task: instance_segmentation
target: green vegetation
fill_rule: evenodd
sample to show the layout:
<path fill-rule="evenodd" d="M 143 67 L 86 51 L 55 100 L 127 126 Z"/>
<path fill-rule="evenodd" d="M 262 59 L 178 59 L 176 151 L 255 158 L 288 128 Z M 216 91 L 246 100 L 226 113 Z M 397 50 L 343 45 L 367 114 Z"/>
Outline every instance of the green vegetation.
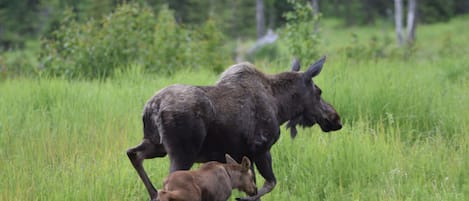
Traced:
<path fill-rule="evenodd" d="M 281 138 L 273 148 L 273 163 L 279 184 L 262 200 L 395 200 L 456 201 L 469 199 L 469 104 L 469 67 L 468 16 L 453 18 L 450 22 L 419 26 L 416 43 L 412 47 L 398 48 L 394 41 L 393 25 L 386 21 L 377 21 L 378 26 L 343 28 L 341 20 L 321 18 L 319 35 L 310 35 L 307 30 L 313 28 L 310 17 L 292 12 L 278 42 L 270 45 L 255 57 L 255 64 L 263 71 L 273 73 L 288 70 L 293 53 L 301 56 L 303 68 L 323 54 L 329 55 L 324 70 L 314 81 L 322 88 L 324 97 L 339 111 L 345 127 L 338 132 L 322 133 L 318 127 L 300 130 L 296 139 L 292 140 L 283 127 Z M 141 112 L 145 101 L 161 88 L 176 83 L 199 85 L 211 85 L 217 80 L 218 73 L 232 63 L 229 58 L 235 42 L 225 43 L 233 36 L 220 30 L 220 22 L 208 17 L 193 27 L 174 23 L 172 10 L 159 6 L 158 12 L 141 5 L 130 4 L 118 8 L 111 14 L 91 15 L 95 19 L 86 21 L 75 13 L 64 14 L 59 27 L 40 43 L 33 40 L 25 44 L 26 49 L 0 53 L 0 182 L 0 200 L 148 200 L 148 195 L 125 153 L 126 149 L 139 143 L 142 137 Z M 168 158 L 147 160 L 144 164 L 154 184 L 159 188 L 168 172 Z M 93 14 L 94 7 L 82 8 Z M 264 180 L 258 175 L 259 187 Z M 191 16 L 196 22 L 201 16 Z M 243 195 L 237 192 L 232 198 Z"/>
<path fill-rule="evenodd" d="M 463 18 L 444 24 L 421 27 L 419 44 L 414 57 L 403 59 L 389 57 L 373 60 L 348 57 L 337 50 L 328 49 L 329 57 L 323 72 L 315 81 L 322 87 L 325 99 L 332 103 L 343 117 L 345 127 L 341 131 L 327 134 L 321 132 L 318 127 L 302 130 L 296 139 L 292 140 L 284 133 L 273 149 L 274 170 L 277 174 L 278 186 L 262 200 L 467 200 L 469 196 L 469 138 L 468 93 L 469 81 L 469 58 L 460 56 L 468 51 L 461 27 L 467 26 L 467 20 Z M 207 85 L 215 82 L 217 75 L 210 70 L 189 70 L 181 71 L 169 77 L 146 73 L 142 65 L 132 65 L 128 69 L 116 70 L 109 79 L 89 81 L 65 80 L 57 78 L 20 78 L 3 80 L 0 85 L 0 181 L 0 200 L 146 200 L 148 197 L 143 185 L 125 155 L 125 149 L 138 143 L 142 136 L 140 114 L 143 104 L 156 90 L 173 83 Z M 146 160 L 145 166 L 156 186 L 160 187 L 168 169 L 168 159 Z M 325 36 L 325 41 L 353 32 L 363 38 L 374 35 L 373 30 L 357 29 L 349 30 L 324 30 Z M 285 59 L 258 63 L 259 68 L 272 73 L 287 70 L 289 61 Z M 446 37 L 451 37 L 450 43 Z"/>
<path fill-rule="evenodd" d="M 204 23 L 209 19 L 220 19 L 222 31 L 233 38 L 248 38 L 256 36 L 256 1 L 250 0 L 239 0 L 235 1 L 229 0 L 160 0 L 156 1 L 152 0 L 37 0 L 33 1 L 27 0 L 12 0 L 0 2 L 0 50 L 8 50 L 12 48 L 22 48 L 28 40 L 35 39 L 44 35 L 48 35 L 57 28 L 58 23 L 64 18 L 62 11 L 66 9 L 71 9 L 79 22 L 85 22 L 91 19 L 99 19 L 115 9 L 124 3 L 137 3 L 156 11 L 166 4 L 175 12 L 175 16 L 178 22 L 197 26 Z M 342 25 L 348 26 L 353 25 L 373 24 L 382 19 L 389 18 L 393 7 L 393 1 L 385 0 L 336 0 L 332 1 L 320 1 L 319 10 L 326 16 L 340 19 Z M 418 6 L 419 22 L 430 23 L 446 21 L 457 15 L 468 13 L 469 9 L 468 2 L 463 0 L 434 0 L 430 1 L 420 1 Z M 292 10 L 292 6 L 285 0 L 264 0 L 266 26 L 275 29 L 281 27 L 285 24 L 286 20 L 283 14 Z M 294 0 L 301 3 L 311 2 L 311 0 Z"/>
<path fill-rule="evenodd" d="M 107 77 L 117 69 L 125 69 L 134 64 L 142 65 L 147 71 L 169 74 L 181 69 L 191 69 L 210 68 L 216 72 L 220 72 L 227 64 L 229 52 L 222 47 L 223 35 L 217 28 L 214 21 L 209 20 L 198 29 L 192 30 L 184 28 L 173 20 L 173 13 L 165 7 L 161 9 L 156 18 L 150 9 L 133 4 L 124 4 L 111 14 L 99 20 L 91 20 L 84 23 L 77 22 L 73 13 L 67 12 L 58 29 L 53 32 L 53 36 L 43 41 L 41 54 L 42 70 L 49 75 L 56 76 L 62 76 L 70 78 L 94 78 Z"/>

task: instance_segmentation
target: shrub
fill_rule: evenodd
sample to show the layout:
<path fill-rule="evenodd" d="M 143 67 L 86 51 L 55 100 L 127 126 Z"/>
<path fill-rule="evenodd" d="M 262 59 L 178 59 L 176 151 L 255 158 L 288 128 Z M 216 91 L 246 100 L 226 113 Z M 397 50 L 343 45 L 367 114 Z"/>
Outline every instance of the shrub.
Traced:
<path fill-rule="evenodd" d="M 21 49 L 4 51 L 4 52 L 0 51 L 0 79 L 4 79 L 8 77 L 26 76 L 35 75 L 37 71 L 38 62 L 36 53 L 38 48 L 38 44 L 29 42 L 25 45 L 29 48 Z"/>
<path fill-rule="evenodd" d="M 314 28 L 317 24 L 320 18 L 320 15 L 313 16 L 312 9 L 310 5 L 304 5 L 294 0 L 288 1 L 293 5 L 294 11 L 286 13 L 285 17 L 287 21 L 283 35 L 283 37 L 288 47 L 290 54 L 300 58 L 316 58 L 319 56 L 318 51 L 319 41 L 320 43 L 319 34 L 317 31 L 314 31 Z"/>
<path fill-rule="evenodd" d="M 219 27 L 216 20 L 210 19 L 202 26 L 196 30 L 195 35 L 195 47 L 192 48 L 196 51 L 190 51 L 194 54 L 192 59 L 197 59 L 200 67 L 198 68 L 208 68 L 214 72 L 219 73 L 223 71 L 230 62 L 230 51 L 227 47 L 223 45 L 226 39 Z"/>
<path fill-rule="evenodd" d="M 190 33 L 174 22 L 173 12 L 165 7 L 163 7 L 158 14 L 157 21 L 154 29 L 153 38 L 150 49 L 151 54 L 147 55 L 145 62 L 150 62 L 146 69 L 150 69 L 153 72 L 161 72 L 172 73 L 185 66 L 190 48 Z"/>
<path fill-rule="evenodd" d="M 41 57 L 45 71 L 50 74 L 56 76 L 92 78 L 106 77 L 113 74 L 116 69 L 125 69 L 134 64 L 142 65 L 147 71 L 171 74 L 183 68 L 210 68 L 215 71 L 221 71 L 227 62 L 229 53 L 221 47 L 224 37 L 213 22 L 208 22 L 196 31 L 185 28 L 175 22 L 173 12 L 163 5 L 156 18 L 150 9 L 134 4 L 125 4 L 117 8 L 115 12 L 99 20 L 90 20 L 84 23 L 78 23 L 72 12 L 68 12 L 57 31 L 53 32 L 53 36 L 43 41 L 43 50 Z"/>
<path fill-rule="evenodd" d="M 133 62 L 141 60 L 147 52 L 148 46 L 152 40 L 152 31 L 155 24 L 153 13 L 148 9 L 141 8 L 135 5 L 125 4 L 117 9 L 115 12 L 99 20 L 90 20 L 83 24 L 76 22 L 76 18 L 72 12 L 68 11 L 61 23 L 59 28 L 53 34 L 53 38 L 44 41 L 43 46 L 44 50 L 41 56 L 44 63 L 45 70 L 53 75 L 57 75 L 71 77 L 95 77 L 106 76 L 116 68 L 128 65 Z"/>
<path fill-rule="evenodd" d="M 392 42 L 390 38 L 385 36 L 381 37 L 374 35 L 370 39 L 363 42 L 360 41 L 358 35 L 354 33 L 351 34 L 352 39 L 351 43 L 339 49 L 338 52 L 344 55 L 347 59 L 358 60 L 356 61 L 365 60 L 372 60 L 374 61 L 378 59 L 387 57 L 392 56 L 398 56 L 395 48 L 390 47 Z"/>

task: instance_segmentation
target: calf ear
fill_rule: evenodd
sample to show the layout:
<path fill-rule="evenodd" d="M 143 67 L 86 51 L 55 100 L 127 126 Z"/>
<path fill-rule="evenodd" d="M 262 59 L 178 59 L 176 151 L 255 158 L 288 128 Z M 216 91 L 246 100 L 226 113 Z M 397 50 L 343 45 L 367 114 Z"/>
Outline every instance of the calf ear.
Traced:
<path fill-rule="evenodd" d="M 244 168 L 242 169 L 249 170 L 251 167 L 251 163 L 248 157 L 244 156 L 243 155 L 241 166 Z"/>
<path fill-rule="evenodd" d="M 226 163 L 229 164 L 238 164 L 229 154 L 225 154 Z"/>
<path fill-rule="evenodd" d="M 300 62 L 298 58 L 295 57 L 293 60 L 291 67 L 291 71 L 297 72 L 298 70 L 299 72 L 301 65 L 300 67 Z"/>
<path fill-rule="evenodd" d="M 314 77 L 318 75 L 321 71 L 325 62 L 326 58 L 326 56 L 323 56 L 322 58 L 310 66 L 304 73 L 304 79 L 308 81 L 312 79 Z"/>

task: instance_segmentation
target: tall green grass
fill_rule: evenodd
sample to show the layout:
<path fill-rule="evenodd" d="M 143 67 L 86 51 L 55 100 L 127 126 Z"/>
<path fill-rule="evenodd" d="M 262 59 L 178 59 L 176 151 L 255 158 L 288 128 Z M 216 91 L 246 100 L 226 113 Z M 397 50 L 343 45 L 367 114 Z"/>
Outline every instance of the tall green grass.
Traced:
<path fill-rule="evenodd" d="M 456 60 L 444 59 L 433 61 L 392 61 L 355 63 L 339 57 L 330 56 L 323 72 L 315 81 L 324 90 L 324 97 L 336 107 L 345 122 L 342 131 L 324 134 L 316 127 L 300 131 L 299 136 L 293 141 L 285 133 L 273 148 L 274 170 L 278 179 L 278 186 L 262 200 L 469 200 L 469 153 L 468 130 L 469 117 L 464 113 L 469 110 L 467 103 L 469 96 L 466 92 L 469 85 L 467 79 L 455 79 L 452 72 L 467 66 L 467 59 Z M 138 67 L 132 70 L 116 73 L 115 78 L 104 81 L 69 81 L 57 79 L 14 79 L 3 81 L 0 85 L 0 200 L 148 200 L 146 190 L 125 155 L 126 149 L 137 144 L 142 137 L 140 114 L 145 101 L 159 89 L 169 84 L 180 83 L 203 85 L 214 83 L 218 76 L 207 72 L 182 72 L 173 77 L 159 77 L 144 74 Z M 146 160 L 145 165 L 155 185 L 159 188 L 168 171 L 168 159 Z M 468 77 L 459 73 L 456 77 Z M 258 175 L 259 182 L 264 180 Z M 269 71 L 281 71 L 277 68 Z"/>
<path fill-rule="evenodd" d="M 99 82 L 85 82 L 50 79 L 33 80 L 29 79 L 8 80 L 0 84 L 0 158 L 1 162 L 0 169 L 0 200 L 114 200 L 118 199 L 129 200 L 146 197 L 140 190 L 139 181 L 135 179 L 135 172 L 129 165 L 125 152 L 127 148 L 138 143 L 142 136 L 140 114 L 146 100 L 158 89 L 169 83 L 169 78 L 142 81 L 130 75 L 136 75 L 136 72 L 126 72 L 127 76 L 117 81 Z M 171 81 L 182 83 L 195 83 L 205 80 L 214 80 L 214 76 L 202 73 L 197 76 L 199 81 L 181 75 L 172 77 Z M 161 160 L 148 170 L 159 174 L 155 178 L 162 178 L 167 172 L 167 160 Z"/>
<path fill-rule="evenodd" d="M 299 131 L 297 138 L 292 140 L 285 130 L 272 150 L 274 171 L 278 180 L 277 187 L 262 200 L 393 200 L 455 200 L 469 200 L 469 114 L 469 93 L 469 58 L 464 57 L 468 51 L 462 28 L 468 23 L 463 18 L 455 21 L 453 25 L 440 24 L 433 27 L 421 27 L 417 55 L 403 60 L 394 58 L 373 60 L 349 58 L 338 52 L 326 50 L 330 53 L 323 71 L 314 81 L 323 89 L 323 97 L 333 105 L 341 115 L 345 127 L 337 132 L 323 134 L 317 126 Z M 143 135 L 140 115 L 145 101 L 164 86 L 177 83 L 200 85 L 207 85 L 215 82 L 218 76 L 208 71 L 182 71 L 170 77 L 144 73 L 140 65 L 128 69 L 114 72 L 113 78 L 101 81 L 73 81 L 51 78 L 14 78 L 0 81 L 0 200 L 148 200 L 147 192 L 127 158 L 124 150 L 139 143 Z M 168 171 L 168 158 L 144 161 L 145 166 L 154 184 L 159 189 Z M 274 61 L 258 63 L 258 68 L 271 73 L 287 70 L 287 59 L 280 58 Z M 326 31 L 331 37 L 343 39 L 347 32 Z M 373 30 L 357 28 L 354 32 L 372 35 Z M 260 188 L 263 179 L 257 174 Z M 233 197 L 243 195 L 237 192 Z"/>

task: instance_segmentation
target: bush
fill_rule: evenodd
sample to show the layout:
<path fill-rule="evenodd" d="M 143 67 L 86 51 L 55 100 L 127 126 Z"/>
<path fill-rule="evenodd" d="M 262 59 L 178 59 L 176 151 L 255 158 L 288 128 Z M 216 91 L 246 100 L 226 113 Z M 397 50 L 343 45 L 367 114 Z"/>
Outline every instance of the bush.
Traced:
<path fill-rule="evenodd" d="M 195 38 L 194 48 L 192 61 L 193 60 L 197 59 L 199 64 L 200 68 L 207 68 L 217 73 L 221 73 L 226 67 L 230 63 L 230 52 L 229 48 L 223 45 L 226 39 L 223 33 L 218 27 L 220 27 L 214 19 L 210 19 L 202 26 L 196 30 L 194 38 Z"/>
<path fill-rule="evenodd" d="M 390 38 L 385 36 L 381 38 L 377 36 L 373 36 L 368 40 L 364 42 L 360 42 L 358 35 L 354 33 L 351 34 L 352 40 L 351 44 L 344 46 L 337 51 L 342 54 L 348 59 L 357 60 L 355 61 L 366 60 L 372 60 L 374 61 L 378 59 L 387 57 L 392 56 L 397 56 L 396 54 L 395 48 L 390 47 L 392 42 Z"/>
<path fill-rule="evenodd" d="M 126 66 L 135 61 L 141 60 L 147 52 L 148 46 L 152 40 L 152 31 L 155 24 L 153 13 L 147 9 L 142 9 L 134 5 L 123 5 L 113 13 L 100 20 L 90 20 L 83 24 L 76 22 L 76 18 L 71 11 L 67 11 L 66 17 L 62 21 L 59 28 L 53 34 L 53 38 L 47 40 L 43 42 L 43 46 L 44 50 L 41 56 L 46 71 L 53 75 L 71 77 L 97 77 L 109 75 L 116 68 Z"/>
<path fill-rule="evenodd" d="M 69 11 L 57 31 L 53 32 L 53 36 L 43 41 L 43 50 L 41 57 L 45 71 L 54 76 L 93 78 L 106 77 L 113 74 L 114 70 L 127 68 L 134 64 L 142 65 L 148 71 L 155 72 L 172 73 L 183 68 L 211 68 L 216 71 L 222 70 L 228 60 L 228 53 L 222 49 L 216 49 L 221 46 L 224 38 L 216 25 L 209 21 L 200 30 L 194 31 L 175 23 L 173 12 L 163 6 L 156 18 L 150 9 L 134 4 L 125 4 L 117 8 L 115 12 L 99 20 L 90 20 L 85 23 L 78 23 L 75 16 Z"/>
<path fill-rule="evenodd" d="M 176 24 L 173 18 L 173 13 L 167 9 L 162 9 L 159 14 L 155 30 L 152 53 L 147 60 L 152 62 L 152 65 L 148 67 L 153 71 L 159 72 L 163 71 L 171 74 L 181 69 L 197 69 L 206 68 L 218 73 L 222 71 L 230 61 L 229 56 L 229 51 L 223 47 L 225 37 L 218 27 L 219 27 L 215 21 L 210 19 L 203 25 L 195 29 L 188 29 Z"/>
<path fill-rule="evenodd" d="M 147 68 L 154 72 L 160 72 L 173 73 L 179 69 L 185 67 L 190 48 L 190 33 L 174 22 L 173 12 L 164 7 L 159 13 L 153 35 L 152 45 L 149 50 L 152 53 L 147 55 L 145 61 L 150 63 Z"/>
<path fill-rule="evenodd" d="M 38 63 L 37 58 L 38 44 L 33 42 L 26 43 L 27 48 L 14 50 L 4 51 L 5 52 L 0 51 L 0 79 L 4 79 L 8 77 L 27 76 L 36 75 Z"/>
<path fill-rule="evenodd" d="M 310 5 L 304 5 L 294 0 L 288 1 L 293 4 L 294 11 L 286 13 L 285 18 L 286 16 L 287 21 L 283 35 L 283 37 L 288 47 L 290 54 L 300 58 L 316 58 L 319 56 L 318 51 L 319 41 L 320 43 L 319 32 L 313 30 L 319 20 L 320 15 L 313 16 L 312 9 Z"/>

